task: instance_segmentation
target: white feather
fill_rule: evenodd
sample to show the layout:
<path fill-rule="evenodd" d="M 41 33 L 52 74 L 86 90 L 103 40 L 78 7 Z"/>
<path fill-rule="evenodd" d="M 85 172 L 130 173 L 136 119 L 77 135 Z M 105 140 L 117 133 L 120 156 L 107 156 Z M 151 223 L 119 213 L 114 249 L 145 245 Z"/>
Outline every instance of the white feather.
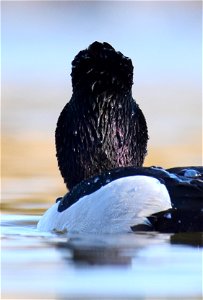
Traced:
<path fill-rule="evenodd" d="M 67 209 L 62 212 L 57 211 L 59 203 L 54 204 L 44 215 L 38 223 L 38 229 L 42 231 L 50 231 L 54 230 L 61 231 L 67 230 L 68 232 L 87 233 L 122 233 L 131 231 L 130 227 L 139 224 L 147 224 L 148 221 L 146 217 L 150 216 L 151 214 L 166 210 L 172 207 L 169 195 L 165 186 L 156 179 L 148 176 L 131 176 L 115 180 L 91 194 L 83 197 L 77 202 Z"/>

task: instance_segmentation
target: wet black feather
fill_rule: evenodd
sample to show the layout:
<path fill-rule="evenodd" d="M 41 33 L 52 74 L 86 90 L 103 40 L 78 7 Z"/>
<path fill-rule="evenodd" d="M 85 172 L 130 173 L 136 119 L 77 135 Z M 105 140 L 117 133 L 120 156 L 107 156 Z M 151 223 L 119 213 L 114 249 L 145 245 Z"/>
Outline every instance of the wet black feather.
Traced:
<path fill-rule="evenodd" d="M 133 71 L 133 66 L 131 60 L 119 52 L 116 52 L 112 46 L 107 43 L 94 42 L 85 50 L 79 52 L 76 56 L 72 63 L 72 77 L 73 93 L 70 102 L 66 104 L 59 117 L 55 135 L 58 165 L 67 188 L 71 189 L 77 184 L 83 180 L 111 169 L 119 167 L 134 166 L 142 166 L 147 150 L 148 133 L 145 118 L 141 110 L 138 105 L 132 97 Z"/>

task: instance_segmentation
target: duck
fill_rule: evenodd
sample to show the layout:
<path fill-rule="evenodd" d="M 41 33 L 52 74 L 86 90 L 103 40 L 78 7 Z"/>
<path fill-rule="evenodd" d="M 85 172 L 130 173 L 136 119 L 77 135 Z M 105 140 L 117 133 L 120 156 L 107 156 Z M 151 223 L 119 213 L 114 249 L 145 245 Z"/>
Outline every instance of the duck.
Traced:
<path fill-rule="evenodd" d="M 122 233 L 138 231 L 181 232 L 203 231 L 203 168 L 199 166 L 178 167 L 165 170 L 165 169 L 157 166 L 143 167 L 145 156 L 147 155 L 148 131 L 146 120 L 142 110 L 132 96 L 133 74 L 133 65 L 131 59 L 116 50 L 107 42 L 100 43 L 95 41 L 88 48 L 79 52 L 73 60 L 71 73 L 73 90 L 71 99 L 64 107 L 58 119 L 55 133 L 56 155 L 59 169 L 68 191 L 64 196 L 56 199 L 56 203 L 46 211 L 38 223 L 37 228 L 42 231 L 49 231 L 81 233 Z"/>

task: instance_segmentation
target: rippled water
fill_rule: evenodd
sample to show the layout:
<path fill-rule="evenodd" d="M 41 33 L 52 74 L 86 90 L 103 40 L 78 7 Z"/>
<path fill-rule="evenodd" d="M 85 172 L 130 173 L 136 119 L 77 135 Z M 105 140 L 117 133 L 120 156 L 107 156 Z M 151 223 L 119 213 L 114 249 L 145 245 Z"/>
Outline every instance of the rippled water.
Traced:
<path fill-rule="evenodd" d="M 201 246 L 202 237 L 200 233 L 192 234 L 180 234 L 136 233 L 121 235 L 104 235 L 100 236 L 88 235 L 62 235 L 51 233 L 37 232 L 36 225 L 40 217 L 39 215 L 11 214 L 3 213 L 1 231 L 2 239 L 2 299 L 178 299 L 201 299 L 202 291 L 202 250 Z"/>

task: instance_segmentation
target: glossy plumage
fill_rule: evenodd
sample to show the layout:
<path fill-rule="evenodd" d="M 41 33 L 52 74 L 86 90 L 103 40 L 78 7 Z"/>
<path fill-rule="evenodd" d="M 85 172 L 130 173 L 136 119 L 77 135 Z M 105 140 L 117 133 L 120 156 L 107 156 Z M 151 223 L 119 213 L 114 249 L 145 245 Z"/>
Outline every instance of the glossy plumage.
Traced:
<path fill-rule="evenodd" d="M 142 166 L 146 153 L 148 136 L 147 127 L 144 115 L 138 105 L 132 97 L 133 72 L 133 68 L 131 60 L 120 53 L 115 51 L 109 44 L 95 42 L 86 49 L 78 53 L 72 63 L 72 77 L 73 93 L 70 102 L 66 104 L 59 117 L 55 134 L 58 165 L 67 188 L 71 189 L 77 184 L 83 180 L 95 175 L 114 168 L 128 166 Z"/>
<path fill-rule="evenodd" d="M 172 204 L 174 207 L 182 209 L 196 209 L 200 210 L 202 208 L 203 192 L 203 167 L 192 167 L 180 168 L 179 173 L 174 173 L 170 172 L 170 169 L 166 170 L 162 168 L 158 167 L 124 167 L 110 170 L 102 173 L 101 175 L 97 175 L 90 178 L 81 182 L 77 185 L 69 192 L 62 198 L 58 198 L 60 199 L 59 211 L 65 210 L 83 196 L 88 195 L 94 192 L 103 186 L 115 180 L 123 177 L 140 175 L 153 177 L 159 180 L 164 183 L 168 191 L 171 198 Z M 196 170 L 196 176 L 190 177 L 186 176 L 181 172 L 184 170 L 190 170 L 188 169 Z"/>
<path fill-rule="evenodd" d="M 171 208 L 171 203 L 169 195 L 164 184 L 163 184 L 157 179 L 147 176 L 138 176 L 123 177 L 113 181 L 103 186 L 99 189 L 88 195 L 82 197 L 76 202 L 68 208 L 59 213 L 58 208 L 59 203 L 57 203 L 48 210 L 38 224 L 38 229 L 46 231 L 56 230 L 62 232 L 67 231 L 70 233 L 92 233 L 96 234 L 100 233 L 104 234 L 108 233 L 123 233 L 132 232 L 131 227 L 141 224 L 152 229 L 152 225 L 146 217 L 158 212 L 167 210 Z"/>
<path fill-rule="evenodd" d="M 63 197 L 58 199 L 59 202 L 58 211 L 63 211 L 79 200 L 83 196 L 92 194 L 101 187 L 107 185 L 108 183 L 123 177 L 140 175 L 153 177 L 161 181 L 166 187 L 171 198 L 172 210 L 165 212 L 165 211 L 153 216 L 149 219 L 153 226 L 154 230 L 166 232 L 203 231 L 203 167 L 196 167 L 193 166 L 189 167 L 182 167 L 165 170 L 165 169 L 157 167 L 127 167 L 114 169 L 88 179 L 88 180 L 83 181 L 77 185 L 68 193 Z M 133 230 L 143 229 L 144 228 L 135 226 Z"/>

